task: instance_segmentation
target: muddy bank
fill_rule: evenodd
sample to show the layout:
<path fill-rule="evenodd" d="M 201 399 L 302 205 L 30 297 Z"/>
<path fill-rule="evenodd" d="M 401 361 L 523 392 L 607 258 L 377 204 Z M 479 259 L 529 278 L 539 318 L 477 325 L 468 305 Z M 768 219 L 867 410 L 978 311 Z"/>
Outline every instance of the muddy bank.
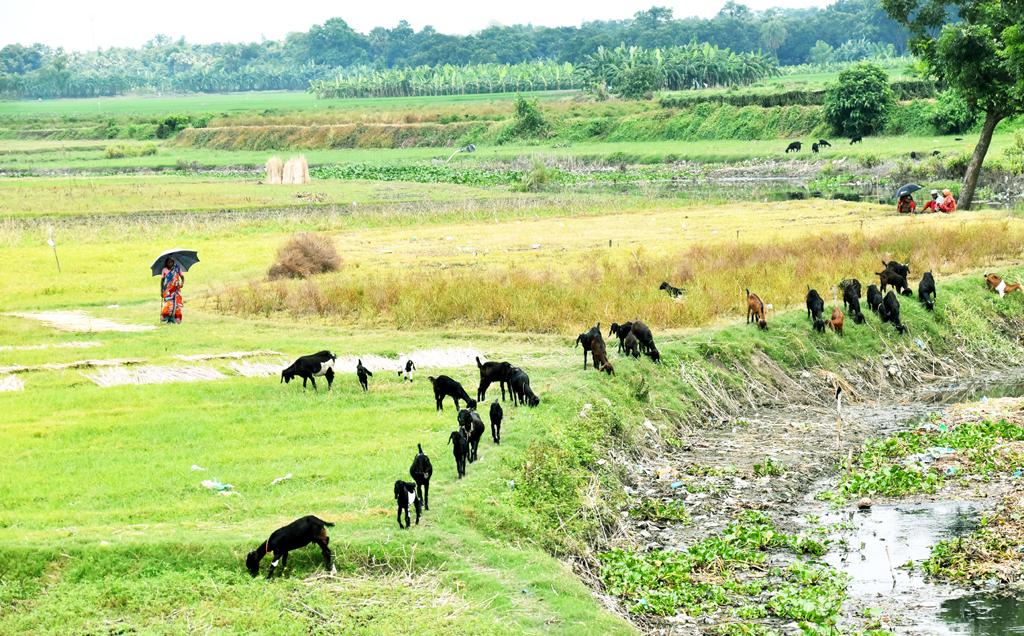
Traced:
<path fill-rule="evenodd" d="M 876 391 L 878 399 L 843 405 L 841 435 L 833 394 L 823 395 L 807 377 L 786 379 L 803 389 L 807 404 L 741 404 L 730 415 L 710 416 L 707 423 L 649 430 L 650 453 L 640 462 L 613 456 L 623 471 L 627 502 L 620 507 L 619 532 L 611 539 L 611 550 L 651 557 L 646 566 L 662 563 L 665 554 L 686 553 L 743 535 L 744 521 L 752 512 L 766 515 L 785 542 L 765 543 L 767 558 L 760 569 L 724 569 L 715 575 L 724 589 L 762 586 L 748 596 L 725 596 L 721 602 L 689 606 L 691 611 L 649 612 L 646 598 L 623 595 L 614 607 L 647 634 L 803 634 L 796 612 L 779 611 L 777 599 L 794 586 L 793 578 L 774 574 L 807 567 L 850 577 L 832 619 L 845 628 L 911 636 L 930 634 L 1011 634 L 1024 610 L 1012 596 L 1022 591 L 1012 565 L 1003 570 L 1009 574 L 956 582 L 944 581 L 926 572 L 924 563 L 938 543 L 969 536 L 1010 497 L 1022 497 L 1024 485 L 1010 474 L 959 474 L 958 469 L 970 471 L 969 463 L 958 464 L 956 452 L 928 460 L 919 468 L 948 475 L 935 491 L 896 497 L 875 497 L 870 507 L 858 508 L 856 497 L 830 505 L 827 499 L 868 441 L 913 430 L 936 431 L 946 423 L 1010 417 L 1008 409 L 1020 410 L 1020 400 L 999 400 L 1000 396 L 1024 396 L 1024 371 L 980 370 L 902 389 L 896 402 L 893 392 Z M 807 538 L 822 545 L 820 555 L 792 549 Z M 829 382 L 846 382 L 862 389 L 857 373 L 841 373 Z M 970 409 L 949 405 L 982 398 L 986 402 Z"/>

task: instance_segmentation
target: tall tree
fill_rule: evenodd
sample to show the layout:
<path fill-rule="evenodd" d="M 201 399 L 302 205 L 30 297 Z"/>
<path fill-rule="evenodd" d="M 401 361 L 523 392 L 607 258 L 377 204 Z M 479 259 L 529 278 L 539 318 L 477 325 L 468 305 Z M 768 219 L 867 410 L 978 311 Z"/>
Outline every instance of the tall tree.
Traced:
<path fill-rule="evenodd" d="M 763 43 L 770 49 L 777 58 L 779 47 L 785 44 L 788 33 L 785 25 L 782 19 L 775 17 L 762 23 L 761 28 L 761 34 Z"/>
<path fill-rule="evenodd" d="M 907 25 L 912 35 L 909 43 L 912 51 L 926 64 L 929 73 L 957 90 L 971 107 L 985 114 L 979 139 L 963 180 L 958 203 L 960 209 L 970 209 L 983 162 L 988 151 L 995 128 L 1004 119 L 1024 111 L 1024 96 L 1019 89 L 1024 79 L 1021 73 L 1022 65 L 1013 63 L 1022 56 L 1015 52 L 1015 40 L 1019 35 L 1018 21 L 1021 17 L 1022 0 L 881 0 L 881 6 L 891 18 Z M 961 21 L 948 23 L 947 8 L 951 3 Z"/>

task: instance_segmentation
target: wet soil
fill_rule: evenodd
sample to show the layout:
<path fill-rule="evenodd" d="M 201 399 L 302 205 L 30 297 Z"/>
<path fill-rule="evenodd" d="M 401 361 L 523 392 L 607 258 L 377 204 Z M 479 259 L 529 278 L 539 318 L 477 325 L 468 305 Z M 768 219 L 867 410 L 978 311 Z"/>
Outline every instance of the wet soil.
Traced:
<path fill-rule="evenodd" d="M 1024 603 L 991 596 L 994 586 L 979 590 L 928 581 L 920 567 L 900 567 L 929 558 L 931 547 L 941 541 L 969 534 L 1015 485 L 1002 480 L 962 487 L 952 480 L 938 493 L 877 502 L 868 510 L 858 510 L 855 502 L 835 511 L 814 495 L 835 486 L 841 466 L 868 440 L 907 430 L 930 413 L 942 413 L 950 404 L 996 397 L 1024 396 L 1024 372 L 992 372 L 979 377 L 917 388 L 902 402 L 843 404 L 841 437 L 834 408 L 794 405 L 756 410 L 732 420 L 717 419 L 670 438 L 651 430 L 649 442 L 654 450 L 643 463 L 620 462 L 629 475 L 627 493 L 633 497 L 682 502 L 690 519 L 680 522 L 643 520 L 622 512 L 621 532 L 613 541 L 613 547 L 637 550 L 680 549 L 720 530 L 747 508 L 769 513 L 779 529 L 794 534 L 838 523 L 831 549 L 820 560 L 852 576 L 843 610 L 844 624 L 859 629 L 878 626 L 900 635 L 1024 633 Z M 645 626 L 650 633 L 705 634 L 712 625 L 706 618 L 670 617 Z M 767 462 L 785 468 L 779 475 L 756 475 L 753 468 Z M 798 633 L 796 623 L 777 626 L 781 634 Z"/>

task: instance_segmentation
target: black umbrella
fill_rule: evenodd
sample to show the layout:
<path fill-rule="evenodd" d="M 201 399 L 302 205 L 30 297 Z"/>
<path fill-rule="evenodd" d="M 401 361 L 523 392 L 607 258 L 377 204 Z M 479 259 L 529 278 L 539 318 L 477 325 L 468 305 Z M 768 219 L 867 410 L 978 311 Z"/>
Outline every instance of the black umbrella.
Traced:
<path fill-rule="evenodd" d="M 910 183 L 905 185 L 904 185 L 898 189 L 893 198 L 899 198 L 905 195 L 908 195 L 919 190 L 923 189 L 923 186 L 915 183 Z"/>
<path fill-rule="evenodd" d="M 200 261 L 196 251 L 184 249 L 173 249 L 160 254 L 155 260 L 151 266 L 152 275 L 155 276 L 161 275 L 167 258 L 174 258 L 176 264 L 181 266 L 182 270 L 187 272 L 191 266 Z"/>

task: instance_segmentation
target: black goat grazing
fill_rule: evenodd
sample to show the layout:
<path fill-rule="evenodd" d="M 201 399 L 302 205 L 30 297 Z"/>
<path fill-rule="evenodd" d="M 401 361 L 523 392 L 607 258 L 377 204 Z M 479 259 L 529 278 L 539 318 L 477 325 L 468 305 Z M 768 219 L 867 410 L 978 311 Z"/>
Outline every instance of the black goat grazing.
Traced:
<path fill-rule="evenodd" d="M 914 150 L 910 153 L 910 157 L 911 159 L 916 161 L 918 157 L 917 158 L 917 154 Z"/>
<path fill-rule="evenodd" d="M 624 341 L 627 335 L 632 333 L 632 322 L 627 322 L 621 325 L 617 323 L 612 323 L 609 334 L 609 338 L 614 335 L 619 338 L 618 352 L 622 353 L 624 349 Z"/>
<path fill-rule="evenodd" d="M 856 143 L 862 143 L 863 139 L 864 138 L 860 135 L 855 135 L 857 136 L 852 137 L 850 142 L 850 146 Z"/>
<path fill-rule="evenodd" d="M 842 279 L 837 285 L 838 290 L 845 295 L 847 287 L 852 287 L 858 299 L 862 297 L 862 287 L 860 281 L 856 279 Z"/>
<path fill-rule="evenodd" d="M 639 348 L 642 353 L 646 353 L 656 347 L 653 339 L 653 335 L 649 327 L 637 318 L 634 318 L 631 324 L 632 333 L 636 336 L 638 342 Z"/>
<path fill-rule="evenodd" d="M 286 567 L 288 553 L 312 543 L 316 544 L 321 548 L 325 570 L 330 571 L 332 566 L 331 552 L 328 546 L 329 540 L 326 529 L 335 525 L 311 515 L 301 518 L 273 532 L 265 542 L 247 555 L 246 566 L 253 578 L 258 575 L 260 563 L 266 554 L 273 553 L 273 558 L 267 575 L 267 579 L 271 578 L 280 560 L 282 568 Z"/>
<path fill-rule="evenodd" d="M 510 391 L 512 395 L 513 405 L 519 404 L 531 407 L 536 407 L 539 403 L 539 397 L 532 392 L 528 375 L 520 368 L 514 366 L 509 378 Z M 603 340 L 593 342 L 596 346 L 593 350 L 595 357 L 595 364 L 602 362 L 602 357 L 606 363 Z M 603 367 L 596 367 L 601 370 Z"/>
<path fill-rule="evenodd" d="M 831 147 L 831 145 L 827 140 L 821 139 L 818 142 L 819 147 Z"/>
<path fill-rule="evenodd" d="M 936 295 L 937 297 L 935 283 L 931 270 L 922 275 L 922 279 L 919 285 L 919 299 L 928 311 L 933 311 Z"/>
<path fill-rule="evenodd" d="M 884 313 L 882 315 L 882 321 L 892 323 L 900 334 L 905 333 L 908 329 L 900 322 L 900 304 L 894 292 L 891 289 L 886 295 L 883 302 Z"/>
<path fill-rule="evenodd" d="M 796 141 L 789 144 L 785 151 L 787 154 L 791 151 L 799 152 L 801 150 L 802 146 L 801 142 Z"/>
<path fill-rule="evenodd" d="M 432 465 L 428 456 L 424 453 L 420 444 L 418 444 L 418 453 L 415 457 L 410 469 L 410 475 L 416 483 L 417 491 L 417 497 L 421 499 L 426 510 L 429 510 L 429 485 L 432 474 Z"/>
<path fill-rule="evenodd" d="M 635 335 L 631 331 L 622 342 L 621 340 L 621 348 L 624 353 L 635 358 L 639 358 L 640 354 L 638 341 Z"/>
<path fill-rule="evenodd" d="M 466 459 L 469 453 L 468 441 L 461 428 L 451 433 L 449 439 L 449 444 L 453 444 L 453 453 L 455 460 L 459 479 L 465 476 L 466 470 Z"/>
<path fill-rule="evenodd" d="M 459 409 L 459 400 L 463 400 L 466 404 L 468 408 L 476 408 L 477 402 L 468 396 L 461 384 L 448 376 L 442 375 L 435 378 L 432 376 L 428 378 L 433 387 L 436 405 L 436 410 L 443 411 L 443 400 L 446 396 L 450 396 L 455 404 L 455 408 Z"/>
<path fill-rule="evenodd" d="M 823 300 L 817 290 L 811 290 L 808 284 L 808 293 L 806 298 L 806 302 L 808 317 L 811 319 L 814 330 L 824 333 L 825 328 L 825 322 L 823 318 L 824 304 Z"/>
<path fill-rule="evenodd" d="M 317 390 L 315 377 L 325 377 L 328 383 L 328 389 L 331 390 L 334 377 L 333 368 L 337 357 L 329 351 L 325 350 L 312 355 L 300 357 L 291 365 L 282 371 L 282 382 L 288 383 L 297 376 L 303 378 L 303 388 L 306 388 L 307 380 L 311 382 L 314 390 Z"/>
<path fill-rule="evenodd" d="M 877 285 L 871 284 L 867 290 L 867 302 L 870 308 L 877 313 L 880 309 L 883 303 L 883 297 Z"/>
<path fill-rule="evenodd" d="M 476 357 L 478 368 L 480 375 L 480 383 L 478 389 L 478 402 L 483 402 L 486 398 L 486 392 L 491 384 L 497 382 L 501 390 L 502 400 L 505 400 L 505 385 L 512 366 L 509 362 L 491 362 L 481 363 L 480 358 Z"/>
<path fill-rule="evenodd" d="M 501 429 L 501 425 L 503 418 L 503 410 L 497 399 L 491 404 L 489 413 L 491 426 L 492 438 L 495 444 L 500 444 Z"/>
<path fill-rule="evenodd" d="M 485 428 L 481 418 L 475 411 L 464 410 L 460 410 L 457 416 L 457 420 L 467 440 L 469 447 L 469 463 L 475 462 L 478 458 L 478 445 Z"/>
<path fill-rule="evenodd" d="M 412 383 L 413 379 L 413 373 L 416 368 L 414 362 L 409 358 L 402 369 L 398 371 L 398 375 L 402 377 L 404 381 L 406 380 Z"/>
<path fill-rule="evenodd" d="M 913 295 L 905 277 L 890 269 L 887 269 L 882 272 L 875 273 L 880 277 L 881 289 L 882 293 L 886 291 L 887 286 L 892 286 L 896 291 L 905 295 Z"/>
<path fill-rule="evenodd" d="M 372 373 L 362 365 L 360 358 L 357 362 L 357 366 L 356 370 L 360 386 L 364 392 L 368 391 L 368 377 L 372 377 Z"/>
<path fill-rule="evenodd" d="M 910 274 L 909 261 L 906 263 L 900 263 L 894 260 L 887 263 L 883 261 L 884 268 L 894 271 L 905 278 L 909 279 Z"/>
<path fill-rule="evenodd" d="M 844 305 L 851 316 L 855 324 L 863 324 L 865 319 L 861 311 L 858 294 L 859 282 L 857 286 L 851 285 L 846 286 L 843 297 Z"/>
<path fill-rule="evenodd" d="M 652 345 L 652 346 L 645 354 L 650 358 L 653 363 L 658 364 L 660 363 L 660 351 Z"/>
<path fill-rule="evenodd" d="M 812 143 L 812 153 L 818 153 L 819 151 L 819 144 L 817 143 Z"/>
<path fill-rule="evenodd" d="M 580 334 L 576 340 L 576 346 L 583 345 L 584 361 L 583 369 L 586 370 L 587 366 L 587 353 L 592 351 L 592 343 L 596 335 L 597 338 L 601 338 L 600 323 L 598 323 L 595 327 L 591 328 L 588 332 Z"/>
<path fill-rule="evenodd" d="M 659 290 L 666 291 L 672 298 L 677 298 L 683 294 L 686 290 L 682 288 L 678 288 L 671 285 L 666 281 L 661 283 Z"/>
<path fill-rule="evenodd" d="M 405 513 L 405 529 L 410 528 L 410 505 L 414 505 L 416 512 L 416 524 L 419 524 L 421 513 L 421 504 L 416 492 L 416 486 L 414 483 L 398 480 L 394 486 L 394 493 L 398 506 L 397 514 L 399 527 L 403 529 L 402 520 L 403 509 Z"/>

